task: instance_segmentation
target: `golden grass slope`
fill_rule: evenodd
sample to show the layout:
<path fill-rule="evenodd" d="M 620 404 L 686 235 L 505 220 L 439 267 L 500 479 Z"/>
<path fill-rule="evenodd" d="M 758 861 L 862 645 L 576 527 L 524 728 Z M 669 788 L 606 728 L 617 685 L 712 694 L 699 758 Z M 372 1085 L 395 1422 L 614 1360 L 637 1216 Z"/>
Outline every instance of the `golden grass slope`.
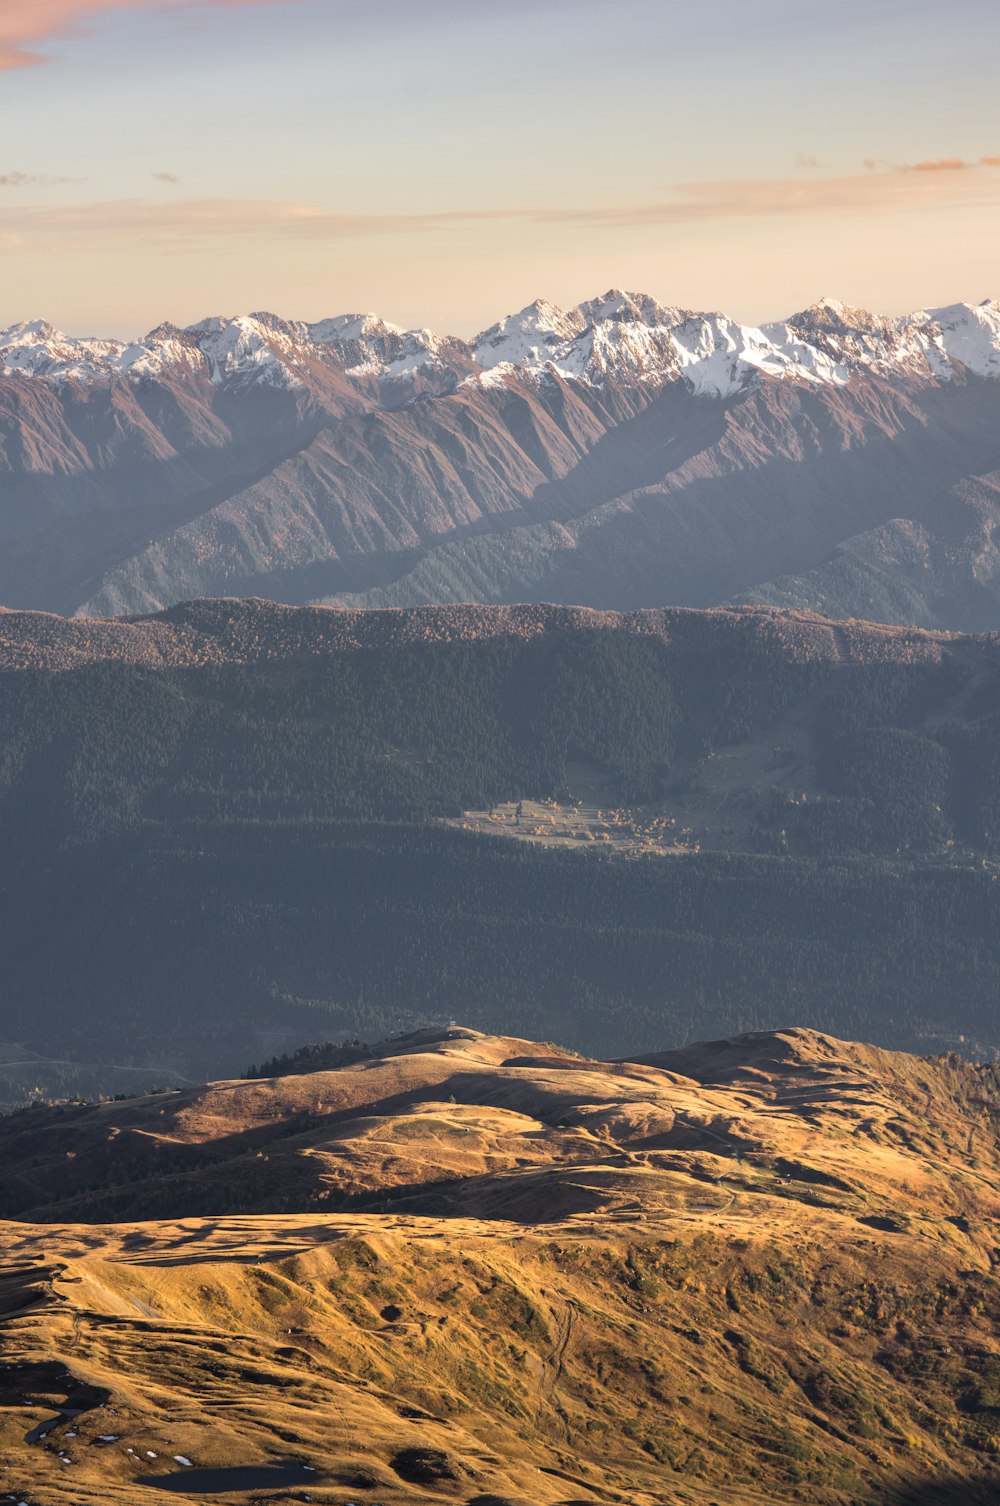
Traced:
<path fill-rule="evenodd" d="M 993 1501 L 1000 1460 L 1000 1171 L 997 1073 L 951 1060 L 928 1062 L 795 1030 L 696 1047 L 633 1063 L 587 1062 L 551 1048 L 449 1028 L 386 1045 L 374 1059 L 332 1072 L 207 1088 L 76 1110 L 33 1110 L 0 1122 L 4 1178 L 34 1181 L 40 1204 L 1 1227 L 0 1481 L 29 1506 L 155 1506 L 165 1479 L 205 1480 L 199 1470 L 266 1469 L 209 1480 L 238 1488 L 183 1497 L 237 1503 L 262 1498 L 326 1504 L 630 1502 L 630 1506 L 904 1503 Z M 230 1188 L 245 1211 L 184 1217 L 187 1204 Z M 144 1198 L 162 1205 L 155 1221 L 107 1222 Z M 64 1408 L 80 1409 L 35 1442 L 24 1438 Z M 298 1466 L 293 1484 L 265 1470 L 277 1461 Z"/>

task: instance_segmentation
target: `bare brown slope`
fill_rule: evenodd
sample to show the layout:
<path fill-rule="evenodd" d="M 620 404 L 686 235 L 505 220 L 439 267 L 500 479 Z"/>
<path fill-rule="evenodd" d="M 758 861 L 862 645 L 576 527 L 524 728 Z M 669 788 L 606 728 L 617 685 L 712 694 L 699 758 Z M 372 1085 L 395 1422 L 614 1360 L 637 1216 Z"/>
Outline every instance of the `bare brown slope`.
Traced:
<path fill-rule="evenodd" d="M 330 589 L 330 569 L 346 585 L 370 575 L 377 580 L 437 540 L 526 523 L 531 499 L 552 481 L 569 475 L 621 418 L 645 404 L 643 393 L 599 394 L 578 384 L 554 383 L 540 388 L 514 381 L 502 388 L 463 387 L 445 397 L 423 399 L 397 410 L 372 412 L 327 427 L 267 475 L 204 511 L 107 575 L 98 590 L 82 604 L 84 610 L 117 613 L 148 609 L 189 595 L 258 594 L 256 582 L 284 584 L 275 594 L 299 602 Z"/>
<path fill-rule="evenodd" d="M 316 363 L 301 372 L 301 385 L 293 390 L 259 384 L 220 388 L 201 367 L 174 366 L 154 379 L 136 383 L 118 379 L 87 385 L 71 381 L 57 384 L 14 376 L 0 377 L 0 472 L 6 477 L 0 527 L 5 536 L 39 533 L 46 522 L 63 514 L 173 498 L 227 474 L 237 478 L 247 469 L 247 451 L 263 456 L 297 433 L 303 443 L 320 424 L 356 411 L 371 401 L 335 366 Z"/>
<path fill-rule="evenodd" d="M 171 1479 L 200 1498 L 248 1503 L 254 1483 L 272 1499 L 501 1506 L 792 1506 L 930 1506 L 958 1487 L 969 1506 L 994 1500 L 1000 1288 L 993 1268 L 1000 1225 L 997 1074 L 950 1060 L 927 1062 L 795 1029 L 698 1047 L 637 1063 L 585 1061 L 540 1045 L 450 1028 L 389 1044 L 372 1060 L 306 1077 L 237 1083 L 78 1111 L 33 1111 L 5 1124 L 4 1164 L 34 1148 L 26 1175 L 45 1182 L 59 1153 L 84 1179 L 98 1174 L 97 1145 L 127 1161 L 127 1141 L 169 1148 L 245 1144 L 230 1166 L 230 1185 L 293 1185 L 296 1160 L 317 1184 L 365 1189 L 353 1212 L 333 1212 L 329 1196 L 309 1212 L 112 1224 L 57 1222 L 2 1225 L 0 1444 L 4 1486 L 35 1506 L 154 1506 Z"/>
<path fill-rule="evenodd" d="M 330 354 L 298 361 L 292 388 L 239 381 L 214 385 L 203 368 L 178 366 L 157 380 L 62 386 L 11 377 L 0 384 L 0 468 L 6 475 L 0 531 L 9 539 L 0 571 L 0 600 L 101 613 L 141 612 L 196 595 L 271 595 L 281 600 L 382 606 L 428 601 L 549 599 L 628 608 L 664 600 L 700 606 L 771 588 L 786 601 L 790 573 L 798 581 L 796 601 L 826 600 L 842 616 L 845 588 L 809 590 L 809 576 L 841 545 L 899 519 L 945 537 L 951 488 L 996 468 L 1000 384 L 959 374 L 948 384 L 866 374 L 839 388 L 761 379 L 731 399 L 696 397 L 678 380 L 655 387 L 610 378 L 602 388 L 549 375 L 541 383 L 512 376 L 484 387 L 459 380 L 469 357 L 456 350 L 448 383 L 401 399 Z M 965 627 L 995 620 L 996 570 L 959 571 L 945 558 L 914 611 L 918 620 Z M 894 589 L 862 574 L 855 580 L 856 615 L 884 617 Z"/>
<path fill-rule="evenodd" d="M 431 541 L 416 561 L 403 554 L 390 578 L 329 589 L 323 598 L 341 605 L 407 605 L 422 601 L 543 599 L 630 608 L 665 600 L 694 607 L 744 597 L 763 581 L 819 566 L 842 541 L 899 517 L 947 530 L 949 489 L 968 475 L 994 468 L 1000 458 L 996 437 L 1000 388 L 984 381 L 947 391 L 865 378 L 842 389 L 811 389 L 787 383 L 764 383 L 726 404 L 695 405 L 687 418 L 657 406 L 607 437 L 566 480 L 535 495 L 528 521 L 512 517 L 509 527 Z M 923 623 L 953 627 L 970 626 L 966 597 L 989 595 L 994 617 L 973 616 L 970 622 L 996 621 L 996 577 L 970 578 L 967 571 L 957 592 Z M 874 591 L 850 612 L 839 608 L 830 615 L 891 619 Z M 699 415 L 707 412 L 718 421 L 689 445 Z M 797 601 L 815 605 L 806 592 Z M 602 469 L 602 455 L 615 463 Z"/>
<path fill-rule="evenodd" d="M 215 385 L 204 368 L 171 367 L 154 380 L 56 384 L 15 376 L 0 379 L 0 539 L 0 600 L 73 612 L 108 569 L 146 547 L 152 540 L 206 512 L 234 492 L 244 490 L 309 441 L 325 424 L 371 405 L 377 398 L 345 377 L 342 365 L 314 362 L 303 365 L 295 389 L 259 384 Z"/>

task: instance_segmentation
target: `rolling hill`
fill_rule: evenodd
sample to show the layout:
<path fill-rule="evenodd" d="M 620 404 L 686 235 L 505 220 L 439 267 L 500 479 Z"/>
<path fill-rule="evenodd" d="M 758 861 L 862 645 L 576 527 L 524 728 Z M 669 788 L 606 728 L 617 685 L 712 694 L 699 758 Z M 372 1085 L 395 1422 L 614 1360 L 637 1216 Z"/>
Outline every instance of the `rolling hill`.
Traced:
<path fill-rule="evenodd" d="M 0 1438 L 4 1489 L 39 1506 L 151 1506 L 167 1492 L 241 1502 L 266 1489 L 270 1499 L 515 1506 L 792 1506 L 917 1506 L 995 1501 L 1000 1360 L 995 1252 L 1000 1201 L 998 1072 L 959 1059 L 909 1057 L 799 1029 L 730 1039 L 631 1061 L 592 1061 L 550 1046 L 450 1027 L 386 1042 L 342 1066 L 90 1106 L 28 1109 L 0 1121 L 5 1187 L 22 1195 L 18 1221 L 2 1224 Z"/>

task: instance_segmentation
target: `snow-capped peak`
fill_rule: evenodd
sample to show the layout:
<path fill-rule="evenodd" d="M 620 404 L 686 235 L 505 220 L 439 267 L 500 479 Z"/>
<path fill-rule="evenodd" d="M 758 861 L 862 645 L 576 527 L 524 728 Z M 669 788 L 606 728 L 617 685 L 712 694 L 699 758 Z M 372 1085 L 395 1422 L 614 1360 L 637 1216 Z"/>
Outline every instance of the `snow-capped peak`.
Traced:
<path fill-rule="evenodd" d="M 97 375 L 106 362 L 115 358 L 123 347 L 121 342 L 67 336 L 43 319 L 18 322 L 0 334 L 0 369 L 36 376 L 60 376 L 84 379 Z"/>
<path fill-rule="evenodd" d="M 298 351 L 298 344 L 291 327 L 271 314 L 257 314 L 232 317 L 212 316 L 188 327 L 182 333 L 194 337 L 194 344 L 207 365 L 211 381 L 218 385 L 232 378 L 255 377 L 280 386 L 300 385 L 294 369 L 294 361 Z"/>
<path fill-rule="evenodd" d="M 653 328 L 670 328 L 684 318 L 684 311 L 674 307 L 663 306 L 647 294 L 626 292 L 620 289 L 611 289 L 601 297 L 581 303 L 574 312 L 583 316 L 587 323 L 599 324 L 611 321 L 640 323 Z"/>
<path fill-rule="evenodd" d="M 501 365 L 510 365 L 534 367 L 546 360 L 546 353 L 552 352 L 585 329 L 587 321 L 580 310 L 566 312 L 543 300 L 537 300 L 518 312 L 507 316 L 475 338 L 471 347 L 478 365 L 486 371 Z"/>
<path fill-rule="evenodd" d="M 401 327 L 383 320 L 374 312 L 334 316 L 305 326 L 311 344 L 359 342 L 375 338 L 383 339 L 387 336 L 400 336 L 405 333 Z"/>
<path fill-rule="evenodd" d="M 600 386 L 609 379 L 650 384 L 681 378 L 696 392 L 725 397 L 743 388 L 755 372 L 814 381 L 847 380 L 846 374 L 820 352 L 807 350 L 789 330 L 786 350 L 755 327 L 742 326 L 721 313 L 698 313 L 662 305 L 648 295 L 612 290 L 602 297 L 583 303 L 566 314 L 548 304 L 534 304 L 487 330 L 472 346 L 478 363 L 487 370 L 522 371 L 539 377 L 547 373 Z"/>
<path fill-rule="evenodd" d="M 8 339 L 12 341 L 19 340 L 27 344 L 56 340 L 63 340 L 67 338 L 46 321 L 42 319 L 27 321 L 22 321 L 10 327 L 5 333 Z"/>
<path fill-rule="evenodd" d="M 719 312 L 697 312 L 660 304 L 649 295 L 612 289 L 567 311 L 540 299 L 493 325 L 469 343 L 391 324 L 373 313 L 348 313 L 306 324 L 261 311 L 232 317 L 215 315 L 181 330 L 168 322 L 133 342 L 67 336 L 41 319 L 20 322 L 0 333 L 0 373 L 51 381 L 154 380 L 170 369 L 188 366 L 216 384 L 255 381 L 298 388 L 325 365 L 356 384 L 366 396 L 397 404 L 423 391 L 448 392 L 463 377 L 475 385 L 561 378 L 594 386 L 616 383 L 653 385 L 680 380 L 697 393 L 729 396 L 764 376 L 817 384 L 844 384 L 857 373 L 901 374 L 924 381 L 948 381 L 957 370 L 1000 380 L 1000 303 L 989 300 L 921 310 L 902 317 L 879 315 L 827 296 L 786 319 L 758 327 L 742 324 Z"/>
<path fill-rule="evenodd" d="M 987 299 L 976 305 L 961 303 L 925 311 L 913 316 L 914 320 L 926 319 L 925 329 L 933 332 L 933 336 L 948 361 L 958 363 L 978 376 L 1000 377 L 1000 302 Z"/>
<path fill-rule="evenodd" d="M 395 390 L 424 376 L 440 379 L 443 372 L 448 377 L 448 362 L 453 353 L 468 359 L 468 348 L 461 342 L 450 341 L 428 329 L 405 329 L 372 313 L 335 316 L 304 327 L 306 337 L 313 346 L 327 349 L 344 362 L 349 377 L 387 383 Z"/>

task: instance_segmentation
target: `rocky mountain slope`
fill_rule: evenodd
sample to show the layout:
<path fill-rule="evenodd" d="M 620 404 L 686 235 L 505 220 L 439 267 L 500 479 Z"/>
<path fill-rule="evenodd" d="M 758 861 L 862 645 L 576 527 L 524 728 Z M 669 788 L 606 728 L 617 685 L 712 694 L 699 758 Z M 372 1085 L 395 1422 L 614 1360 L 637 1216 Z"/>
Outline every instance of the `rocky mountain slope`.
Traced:
<path fill-rule="evenodd" d="M 998 1430 L 999 1092 L 996 1069 L 888 1053 L 799 1029 L 722 1041 L 634 1061 L 592 1061 L 535 1043 L 447 1027 L 384 1043 L 343 1067 L 78 1108 L 28 1110 L 0 1122 L 5 1184 L 25 1199 L 16 1222 L 2 1225 L 0 1436 L 3 1489 L 36 1506 L 152 1506 L 168 1490 L 243 1503 L 264 1489 L 271 1499 L 514 1506 L 916 1506 L 994 1501 Z"/>
<path fill-rule="evenodd" d="M 647 296 L 613 292 L 566 312 L 538 302 L 467 341 L 394 328 L 370 314 L 299 323 L 261 314 L 158 329 L 137 343 L 71 339 L 38 322 L 0 332 L 0 532 L 5 542 L 0 599 L 16 605 L 105 613 L 144 613 L 193 595 L 266 594 L 286 601 L 402 605 L 433 601 L 545 599 L 624 609 L 670 602 L 700 607 L 735 598 L 790 603 L 835 614 L 975 629 L 997 626 L 996 506 L 1000 465 L 1000 304 L 957 305 L 890 319 L 828 301 L 759 330 L 722 316 L 665 307 Z"/>

